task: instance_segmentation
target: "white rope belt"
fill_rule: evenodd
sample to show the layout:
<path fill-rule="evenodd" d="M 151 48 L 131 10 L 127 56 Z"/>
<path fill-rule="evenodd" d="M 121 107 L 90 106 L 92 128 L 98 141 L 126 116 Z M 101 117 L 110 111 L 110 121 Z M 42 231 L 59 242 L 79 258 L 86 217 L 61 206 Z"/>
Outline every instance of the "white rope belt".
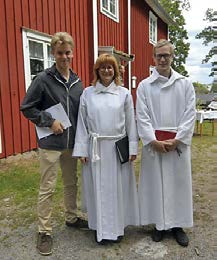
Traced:
<path fill-rule="evenodd" d="M 125 136 L 125 134 L 118 135 L 114 136 L 102 136 L 96 133 L 90 133 L 90 136 L 92 140 L 92 162 L 96 162 L 96 161 L 100 160 L 100 156 L 98 154 L 98 139 L 104 139 L 108 140 L 119 139 Z"/>

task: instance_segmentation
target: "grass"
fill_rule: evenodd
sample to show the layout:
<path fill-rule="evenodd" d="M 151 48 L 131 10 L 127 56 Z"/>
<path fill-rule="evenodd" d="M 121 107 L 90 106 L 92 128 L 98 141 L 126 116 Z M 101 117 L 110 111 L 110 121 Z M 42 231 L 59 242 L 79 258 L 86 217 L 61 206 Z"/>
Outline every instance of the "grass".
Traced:
<path fill-rule="evenodd" d="M 39 167 L 39 163 L 37 159 L 32 159 L 25 162 L 21 160 L 21 161 L 14 163 L 10 163 L 10 165 L 4 164 L 0 164 L 1 167 L 0 172 L 0 199 L 1 203 L 0 214 L 0 224 L 5 225 L 3 220 L 7 220 L 7 223 L 11 223 L 10 224 L 11 229 L 16 228 L 20 225 L 28 225 L 34 222 L 37 218 L 37 204 L 38 190 L 40 178 Z M 56 189 L 53 200 L 54 215 L 54 221 L 64 218 L 63 209 L 63 190 L 61 177 L 61 173 L 59 172 Z M 80 189 L 78 195 L 78 199 L 80 202 Z M 78 170 L 80 174 L 80 164 Z"/>
<path fill-rule="evenodd" d="M 0 163 L 0 200 L 1 204 L 0 211 L 0 225 L 4 226 L 9 225 L 11 229 L 16 228 L 21 225 L 25 225 L 28 226 L 37 220 L 37 203 L 38 189 L 40 177 L 38 160 L 34 158 L 30 160 L 22 160 L 8 164 L 9 163 Z M 200 197 L 194 196 L 195 202 L 200 202 L 204 199 L 203 188 L 205 184 L 205 177 L 208 173 L 214 178 L 214 171 L 216 171 L 216 166 L 212 163 L 216 161 L 217 147 L 217 126 L 215 135 L 211 137 L 211 125 L 208 121 L 203 124 L 203 136 L 195 135 L 192 142 L 192 166 L 193 176 L 197 174 L 197 184 L 195 189 L 200 191 Z M 56 191 L 53 199 L 54 203 L 53 216 L 53 221 L 60 224 L 64 222 L 63 195 L 63 189 L 62 185 L 61 174 L 59 173 L 57 182 Z M 135 163 L 135 170 L 138 178 L 140 163 L 140 154 Z M 79 189 L 78 198 L 78 205 L 80 208 L 80 191 Z M 214 187 L 209 187 L 209 192 L 213 191 Z M 79 176 L 81 167 L 79 163 L 78 168 Z M 210 167 L 209 171 L 206 167 Z M 141 150 L 141 144 L 140 146 L 140 152 Z"/>

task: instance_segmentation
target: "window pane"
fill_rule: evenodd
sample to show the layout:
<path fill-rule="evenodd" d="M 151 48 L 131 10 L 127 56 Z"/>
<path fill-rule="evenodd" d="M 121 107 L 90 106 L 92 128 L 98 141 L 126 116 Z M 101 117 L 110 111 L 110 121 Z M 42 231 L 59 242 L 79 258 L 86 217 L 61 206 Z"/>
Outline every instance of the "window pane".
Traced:
<path fill-rule="evenodd" d="M 49 45 L 47 45 L 47 47 L 48 59 L 52 59 L 53 57 L 51 53 L 51 46 Z"/>
<path fill-rule="evenodd" d="M 107 9 L 108 11 L 108 0 L 103 0 L 102 3 L 103 8 Z"/>
<path fill-rule="evenodd" d="M 47 52 L 48 56 L 47 61 L 48 59 L 48 67 L 51 67 L 55 62 L 55 60 L 52 54 L 51 53 L 51 46 L 49 45 L 47 45 Z"/>
<path fill-rule="evenodd" d="M 100 3 L 100 11 L 110 18 L 117 22 L 119 22 L 119 13 L 118 6 L 119 0 L 101 0 Z"/>
<path fill-rule="evenodd" d="M 30 65 L 31 75 L 33 75 L 33 76 L 38 74 L 40 72 L 44 70 L 44 62 L 40 60 L 34 59 L 30 59 Z"/>
<path fill-rule="evenodd" d="M 154 42 L 156 42 L 156 30 L 157 22 L 151 17 L 150 16 L 149 30 L 150 36 L 150 40 Z"/>
<path fill-rule="evenodd" d="M 36 58 L 43 59 L 43 44 L 41 43 L 29 40 L 29 46 L 30 58 Z"/>
<path fill-rule="evenodd" d="M 116 9 L 115 6 L 116 8 L 115 2 L 117 1 L 113 0 L 110 0 L 110 12 L 115 15 L 116 13 Z"/>
<path fill-rule="evenodd" d="M 153 21 L 153 40 L 155 43 L 156 39 L 156 32 L 155 34 L 156 30 L 156 23 L 157 22 Z"/>
<path fill-rule="evenodd" d="M 150 39 L 152 40 L 153 35 L 152 32 L 153 28 L 152 30 L 152 19 L 150 19 Z"/>

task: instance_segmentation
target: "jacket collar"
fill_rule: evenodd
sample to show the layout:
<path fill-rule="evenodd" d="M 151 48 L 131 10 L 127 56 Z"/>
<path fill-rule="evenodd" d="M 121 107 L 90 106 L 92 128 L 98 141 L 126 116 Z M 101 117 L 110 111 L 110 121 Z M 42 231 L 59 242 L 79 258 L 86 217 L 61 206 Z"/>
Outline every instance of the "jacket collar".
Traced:
<path fill-rule="evenodd" d="M 102 93 L 108 93 L 118 95 L 118 87 L 114 82 L 113 80 L 112 83 L 107 87 L 106 87 L 103 85 L 98 81 L 97 82 L 95 86 L 95 91 L 97 94 Z"/>
<path fill-rule="evenodd" d="M 184 76 L 178 73 L 174 70 L 171 67 L 171 75 L 169 79 L 168 79 L 165 77 L 160 75 L 156 69 L 157 68 L 154 68 L 152 74 L 147 80 L 148 80 L 150 84 L 159 82 L 160 81 L 165 81 L 165 85 L 164 83 L 163 88 L 166 87 L 173 85 L 176 80 L 185 78 Z"/>
<path fill-rule="evenodd" d="M 49 74 L 54 77 L 57 76 L 55 77 L 59 78 L 59 74 L 60 74 L 57 69 L 55 64 L 54 63 L 51 67 L 46 69 L 45 71 L 48 75 Z M 73 82 L 79 79 L 79 78 L 76 73 L 73 72 L 71 68 L 70 67 L 70 71 L 71 77 L 70 75 L 72 82 Z"/>

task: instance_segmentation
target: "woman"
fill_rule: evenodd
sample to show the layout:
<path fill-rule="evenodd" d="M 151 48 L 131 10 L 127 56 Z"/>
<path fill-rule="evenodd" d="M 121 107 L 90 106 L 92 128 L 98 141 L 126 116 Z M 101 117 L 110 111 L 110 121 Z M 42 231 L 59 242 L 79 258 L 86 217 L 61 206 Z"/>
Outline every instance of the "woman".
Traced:
<path fill-rule="evenodd" d="M 120 86 L 119 69 L 116 59 L 112 55 L 106 54 L 102 54 L 98 58 L 94 66 L 94 78 L 92 86 L 86 88 L 81 97 L 75 143 L 73 156 L 79 157 L 83 165 L 82 169 L 83 185 L 83 192 L 88 215 L 88 224 L 90 229 L 96 230 L 96 242 L 103 244 L 107 241 L 115 241 L 119 242 L 124 233 L 124 228 L 128 225 L 138 225 L 139 221 L 137 192 L 136 189 L 136 182 L 132 163 L 136 158 L 138 143 L 138 139 L 134 115 L 134 109 L 131 95 L 127 89 Z M 126 135 L 129 137 L 129 160 L 126 164 L 121 164 L 118 158 L 115 145 L 115 142 Z"/>

